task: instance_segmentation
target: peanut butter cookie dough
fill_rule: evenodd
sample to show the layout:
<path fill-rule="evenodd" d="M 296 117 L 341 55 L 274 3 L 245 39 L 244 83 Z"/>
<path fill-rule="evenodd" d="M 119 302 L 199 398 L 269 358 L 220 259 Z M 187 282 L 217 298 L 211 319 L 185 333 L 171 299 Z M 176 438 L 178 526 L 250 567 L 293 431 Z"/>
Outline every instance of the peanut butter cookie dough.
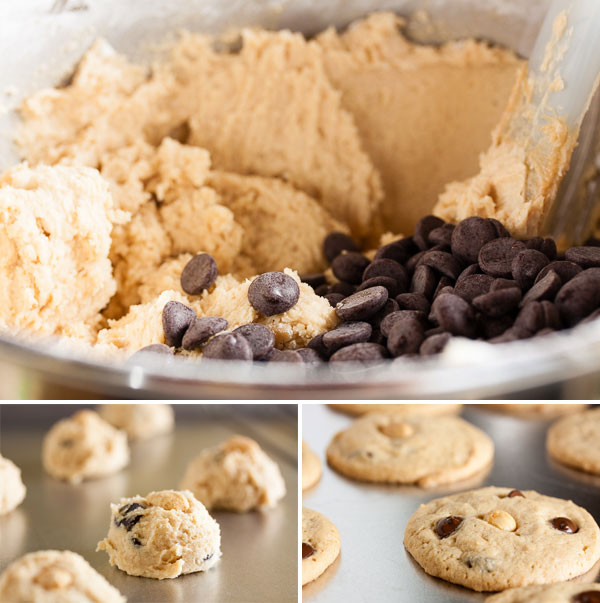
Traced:
<path fill-rule="evenodd" d="M 8 513 L 18 507 L 24 499 L 26 494 L 26 490 L 21 477 L 21 470 L 10 460 L 4 457 L 0 453 L 0 515 Z"/>

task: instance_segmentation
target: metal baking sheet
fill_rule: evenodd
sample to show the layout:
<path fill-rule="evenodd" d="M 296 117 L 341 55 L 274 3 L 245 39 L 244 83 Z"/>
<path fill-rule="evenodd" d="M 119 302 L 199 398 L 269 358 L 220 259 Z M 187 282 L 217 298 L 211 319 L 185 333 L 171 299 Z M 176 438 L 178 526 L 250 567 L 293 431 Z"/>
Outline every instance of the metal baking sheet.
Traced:
<path fill-rule="evenodd" d="M 474 482 L 464 482 L 454 487 L 425 490 L 414 487 L 386 486 L 357 482 L 344 477 L 326 465 L 325 451 L 334 434 L 349 425 L 352 419 L 325 406 L 303 404 L 303 437 L 323 462 L 323 477 L 317 485 L 303 494 L 303 505 L 323 513 L 338 527 L 341 538 L 341 555 L 319 579 L 303 587 L 303 602 L 308 603 L 337 603 L 341 601 L 385 603 L 403 601 L 437 603 L 482 602 L 485 595 L 428 576 L 402 546 L 406 522 L 420 504 L 451 493 L 487 485 L 508 486 L 517 489 L 533 489 L 545 494 L 572 500 L 585 508 L 600 522 L 600 480 L 555 465 L 547 456 L 545 450 L 545 434 L 550 421 L 537 419 L 522 419 L 468 406 L 462 416 L 487 432 L 494 441 L 496 449 L 494 465 L 487 477 Z"/>
<path fill-rule="evenodd" d="M 0 519 L 0 572 L 12 561 L 26 552 L 44 549 L 69 549 L 82 555 L 132 602 L 297 602 L 298 577 L 297 486 L 297 406 L 288 405 L 176 405 L 176 432 L 132 445 L 132 459 L 129 467 L 113 476 L 73 486 L 56 480 L 45 474 L 40 461 L 42 437 L 53 422 L 74 412 L 79 405 L 1 405 L 0 410 L 0 451 L 21 467 L 27 490 L 26 500 L 18 509 Z M 161 581 L 130 576 L 109 565 L 107 553 L 95 551 L 96 545 L 106 534 L 109 522 L 109 503 L 118 501 L 120 497 L 177 487 L 187 462 L 204 447 L 215 445 L 236 432 L 254 438 L 279 465 L 286 483 L 287 495 L 274 510 L 241 514 L 218 512 L 212 513 L 221 526 L 223 558 L 211 571 Z"/>

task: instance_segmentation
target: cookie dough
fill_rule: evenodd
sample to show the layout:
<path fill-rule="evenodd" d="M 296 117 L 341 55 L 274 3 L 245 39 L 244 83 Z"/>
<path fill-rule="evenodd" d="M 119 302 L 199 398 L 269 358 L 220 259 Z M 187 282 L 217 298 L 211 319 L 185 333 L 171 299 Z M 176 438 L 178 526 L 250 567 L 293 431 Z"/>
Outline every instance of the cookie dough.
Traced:
<path fill-rule="evenodd" d="M 203 451 L 188 464 L 180 488 L 190 490 L 209 509 L 223 509 L 231 511 L 243 512 L 255 509 L 272 508 L 286 494 L 285 484 L 278 466 L 266 454 L 255 441 L 244 436 L 237 435 L 231 437 L 220 445 Z"/>
<path fill-rule="evenodd" d="M 43 440 L 42 449 L 42 460 L 45 470 L 53 477 L 76 484 L 84 480 L 102 477 L 116 473 L 129 463 L 129 451 L 126 433 L 113 427 L 92 410 L 83 410 L 76 413 L 71 417 L 61 420 L 53 426 Z"/>
<path fill-rule="evenodd" d="M 546 444 L 549 454 L 557 461 L 574 468 L 593 474 L 600 475 L 600 408 L 575 414 L 561 419 L 552 425 L 548 431 Z"/>
<path fill-rule="evenodd" d="M 21 477 L 21 470 L 10 460 L 0 455 L 0 515 L 8 513 L 18 507 L 24 499 L 26 494 L 26 490 Z"/>
<path fill-rule="evenodd" d="M 322 472 L 321 462 L 317 456 L 303 440 L 302 445 L 302 490 L 305 490 L 315 485 L 320 479 Z"/>
<path fill-rule="evenodd" d="M 408 551 L 428 574 L 479 591 L 493 591 L 535 584 L 546 584 L 565 581 L 585 573 L 600 559 L 600 530 L 590 513 L 572 502 L 543 495 L 533 491 L 516 491 L 509 488 L 487 487 L 434 500 L 421 506 L 408 521 L 405 531 L 404 543 Z"/>
<path fill-rule="evenodd" d="M 220 545 L 220 529 L 218 524 L 209 514 L 205 507 L 188 491 L 165 490 L 151 493 L 144 497 L 138 496 L 123 499 L 117 504 L 111 504 L 111 519 L 107 537 L 98 543 L 97 551 L 103 550 L 108 553 L 110 563 L 130 575 L 159 579 L 172 578 L 199 571 L 206 571 L 215 565 L 221 556 Z"/>
<path fill-rule="evenodd" d="M 100 406 L 98 411 L 101 417 L 116 428 L 125 431 L 129 438 L 133 440 L 148 439 L 172 431 L 174 426 L 174 414 L 172 406 L 165 404 L 106 404 Z"/>
<path fill-rule="evenodd" d="M 323 515 L 311 509 L 303 508 L 302 513 L 302 542 L 301 546 L 302 558 L 302 582 L 303 586 L 319 577 L 336 559 L 340 552 L 340 535 L 336 527 Z"/>
<path fill-rule="evenodd" d="M 0 601 L 15 603 L 42 602 L 47 603 L 63 603 L 67 602 L 88 603 L 125 603 L 126 599 L 103 576 L 93 569 L 83 557 L 71 551 L 48 550 L 29 553 L 10 564 L 0 576 Z"/>
<path fill-rule="evenodd" d="M 462 409 L 463 404 L 429 404 L 425 403 L 419 404 L 378 404 L 328 404 L 331 408 L 353 415 L 360 415 L 373 412 L 382 413 L 392 413 L 399 414 L 406 417 L 419 416 L 434 416 L 459 413 Z"/>
<path fill-rule="evenodd" d="M 578 413 L 587 408 L 589 404 L 568 403 L 562 404 L 490 404 L 481 406 L 487 410 L 500 412 L 516 416 L 528 418 L 551 418 L 574 413 Z"/>
<path fill-rule="evenodd" d="M 327 450 L 327 458 L 332 467 L 351 478 L 365 481 L 416 484 L 422 487 L 430 487 L 455 482 L 472 476 L 490 465 L 494 452 L 493 442 L 483 431 L 458 417 L 408 418 L 393 414 L 378 414 L 370 413 L 352 422 L 351 426 L 335 435 Z"/>
<path fill-rule="evenodd" d="M 489 597 L 485 599 L 485 603 L 593 603 L 600 600 L 600 584 L 563 583 L 544 586 L 529 586 L 521 588 L 508 590 Z M 586 598 L 586 595 L 590 596 L 591 592 L 595 598 Z"/>

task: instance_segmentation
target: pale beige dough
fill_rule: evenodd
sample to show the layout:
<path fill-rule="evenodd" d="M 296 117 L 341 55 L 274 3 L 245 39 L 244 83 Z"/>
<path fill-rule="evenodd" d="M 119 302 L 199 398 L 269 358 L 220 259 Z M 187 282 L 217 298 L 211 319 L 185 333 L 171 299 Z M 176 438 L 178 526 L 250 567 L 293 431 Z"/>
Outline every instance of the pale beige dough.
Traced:
<path fill-rule="evenodd" d="M 600 593 L 600 584 L 588 584 L 569 582 L 567 583 L 539 586 L 528 586 L 516 589 L 510 589 L 489 597 L 485 599 L 485 603 L 573 603 L 573 596 L 583 593 L 593 592 Z"/>
<path fill-rule="evenodd" d="M 26 488 L 22 481 L 21 470 L 11 460 L 0 455 L 0 515 L 8 513 L 18 507 L 24 499 L 26 494 Z"/>
<path fill-rule="evenodd" d="M 130 439 L 135 440 L 148 439 L 172 431 L 174 427 L 174 417 L 173 406 L 166 404 L 103 404 L 98 409 L 100 416 L 116 428 L 125 431 Z"/>
<path fill-rule="evenodd" d="M 320 479 L 322 472 L 321 462 L 318 457 L 307 444 L 303 440 L 302 445 L 302 490 L 305 490 L 315 485 Z"/>
<path fill-rule="evenodd" d="M 446 404 L 375 404 L 328 404 L 331 408 L 353 415 L 360 415 L 373 412 L 382 413 L 392 413 L 407 417 L 434 416 L 452 414 L 458 414 L 462 409 L 463 405 L 450 403 Z"/>
<path fill-rule="evenodd" d="M 127 599 L 100 574 L 81 556 L 71 551 L 46 550 L 29 553 L 10 564 L 0 576 L 0 601 L 11 603 L 124 603 Z"/>
<path fill-rule="evenodd" d="M 188 464 L 180 486 L 183 490 L 189 490 L 209 509 L 221 509 L 240 512 L 274 507 L 286 492 L 285 484 L 278 466 L 260 447 L 258 443 L 247 437 L 235 435 L 218 446 L 204 450 Z"/>
<path fill-rule="evenodd" d="M 333 563 L 340 553 L 340 534 L 332 522 L 323 515 L 311 509 L 302 508 L 302 543 L 307 543 L 314 549 L 314 553 L 308 557 L 302 559 L 302 586 L 316 579 Z"/>
<path fill-rule="evenodd" d="M 221 558 L 219 524 L 212 518 L 204 506 L 188 491 L 165 490 L 151 493 L 144 497 L 138 496 L 120 499 L 119 504 L 111 504 L 111 517 L 107 537 L 98 543 L 97 551 L 103 550 L 108 553 L 110 563 L 130 575 L 159 579 L 175 578 L 181 575 L 211 569 Z"/>
<path fill-rule="evenodd" d="M 81 410 L 70 417 L 59 421 L 53 426 L 44 438 L 42 446 L 42 460 L 45 470 L 55 478 L 77 484 L 84 480 L 102 477 L 118 472 L 129 463 L 129 452 L 126 433 L 113 427 L 92 410 Z"/>

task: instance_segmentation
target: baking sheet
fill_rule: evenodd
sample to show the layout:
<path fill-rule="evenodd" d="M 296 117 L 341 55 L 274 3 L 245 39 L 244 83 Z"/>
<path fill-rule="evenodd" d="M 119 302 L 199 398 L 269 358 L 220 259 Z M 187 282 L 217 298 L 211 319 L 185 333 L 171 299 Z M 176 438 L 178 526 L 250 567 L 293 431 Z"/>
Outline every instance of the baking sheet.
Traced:
<path fill-rule="evenodd" d="M 451 493 L 487 485 L 506 486 L 521 490 L 532 489 L 548 495 L 572 500 L 585 508 L 600 522 L 600 479 L 559 467 L 546 457 L 545 434 L 550 421 L 537 419 L 521 419 L 468 406 L 462 416 L 487 432 L 494 441 L 496 449 L 494 465 L 487 477 L 453 486 L 428 490 L 409 487 L 367 484 L 345 478 L 328 467 L 325 460 L 325 451 L 334 434 L 349 425 L 352 419 L 325 406 L 303 404 L 303 438 L 323 462 L 323 477 L 317 485 L 303 494 L 303 505 L 323 513 L 338 527 L 341 538 L 341 555 L 319 579 L 303 587 L 303 599 L 306 603 L 373 602 L 408 602 L 447 603 L 482 602 L 485 595 L 428 576 L 406 551 L 403 545 L 404 528 L 409 518 L 420 504 Z"/>
<path fill-rule="evenodd" d="M 28 492 L 24 503 L 16 510 L 0 519 L 0 572 L 10 562 L 26 552 L 51 548 L 73 550 L 84 557 L 132 602 L 297 602 L 297 497 L 297 407 L 289 405 L 234 405 L 176 406 L 176 431 L 172 434 L 133 444 L 131 465 L 116 475 L 75 486 L 55 480 L 43 472 L 40 459 L 42 437 L 53 422 L 74 412 L 80 406 L 32 405 L 1 405 L 0 410 L 0 451 L 21 467 Z M 109 565 L 106 552 L 95 552 L 96 545 L 107 533 L 110 515 L 109 504 L 123 497 L 176 487 L 183 474 L 186 463 L 204 447 L 215 445 L 236 432 L 255 438 L 263 448 L 279 465 L 286 483 L 287 494 L 274 510 L 241 514 L 218 512 L 211 513 L 221 525 L 223 558 L 216 567 L 205 573 L 190 574 L 173 580 L 156 580 L 130 576 Z"/>

